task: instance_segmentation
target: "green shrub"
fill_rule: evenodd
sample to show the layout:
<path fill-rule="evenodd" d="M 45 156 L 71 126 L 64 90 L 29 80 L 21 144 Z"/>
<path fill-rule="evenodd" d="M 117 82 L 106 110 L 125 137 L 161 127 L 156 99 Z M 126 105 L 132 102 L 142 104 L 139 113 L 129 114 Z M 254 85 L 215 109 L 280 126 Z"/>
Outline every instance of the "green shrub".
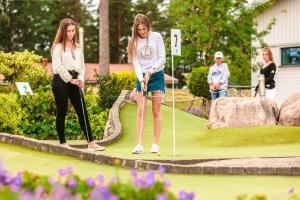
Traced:
<path fill-rule="evenodd" d="M 54 98 L 50 86 L 46 87 L 39 87 L 36 92 L 34 96 L 20 96 L 18 101 L 22 108 L 22 123 L 19 124 L 19 130 L 22 134 L 27 136 L 32 137 L 39 139 L 57 139 L 56 126 L 55 128 L 56 108 Z M 98 108 L 97 101 L 97 97 L 90 95 L 85 96 L 92 131 L 95 139 L 100 139 L 102 138 L 105 126 L 108 116 L 108 110 L 103 110 L 100 108 Z M 73 107 L 69 101 L 68 110 L 65 125 L 65 131 L 66 139 L 80 139 L 84 138 L 84 134 L 81 130 L 76 113 Z"/>
<path fill-rule="evenodd" d="M 54 98 L 51 91 L 49 87 L 45 88 L 39 87 L 33 96 L 19 96 L 18 102 L 22 108 L 22 122 L 19 126 L 20 132 L 24 135 L 40 139 L 56 139 L 57 135 L 55 129 L 55 107 Z"/>
<path fill-rule="evenodd" d="M 40 81 L 45 77 L 46 77 L 46 71 L 45 67 L 41 64 L 42 58 L 42 57 L 26 50 L 22 52 L 12 52 L 6 53 L 2 51 L 0 51 L 0 74 L 4 75 L 6 80 L 10 81 L 13 85 L 16 81 L 25 81 L 30 82 L 32 88 L 36 88 L 39 84 Z"/>
<path fill-rule="evenodd" d="M 111 108 L 115 101 L 116 101 L 122 90 L 132 90 L 135 86 L 135 80 L 136 82 L 135 73 L 123 72 L 122 73 L 102 74 L 98 74 L 97 77 L 97 82 L 99 86 L 98 95 L 99 93 L 99 106 L 105 108 Z"/>
<path fill-rule="evenodd" d="M 207 81 L 207 77 L 209 70 L 209 68 L 207 67 L 200 67 L 192 70 L 192 72 L 190 75 L 189 80 L 188 87 L 191 93 L 196 96 L 203 97 L 209 99 L 211 99 L 211 96 L 209 90 L 209 85 Z"/>
<path fill-rule="evenodd" d="M 98 105 L 98 97 L 95 97 L 97 96 L 91 94 L 87 94 L 86 96 L 85 94 L 85 99 L 89 116 L 92 131 L 95 139 L 102 139 L 104 131 L 105 126 L 108 119 L 109 111 L 109 109 L 104 109 Z"/>
<path fill-rule="evenodd" d="M 21 121 L 21 108 L 19 104 L 17 103 L 17 99 L 16 95 L 10 94 L 6 94 L 0 93 L 0 109 L 1 107 L 0 114 L 0 131 L 7 132 L 12 132 L 16 133 L 18 132 L 17 128 L 19 124 Z"/>
<path fill-rule="evenodd" d="M 0 131 L 9 132 L 15 134 L 20 134 L 39 139 L 58 139 L 55 126 L 56 108 L 54 98 L 51 88 L 51 83 L 52 77 L 46 75 L 46 68 L 40 64 L 42 58 L 32 52 L 26 51 L 22 52 L 6 53 L 0 51 L 0 74 L 5 75 L 5 78 L 13 83 L 17 80 L 20 81 L 28 81 L 33 89 L 34 95 L 32 96 L 25 96 L 7 95 L 0 93 L 1 97 L 0 102 L 1 109 L 0 114 Z M 106 109 L 99 108 L 97 97 L 90 95 L 86 95 L 85 97 L 93 134 L 95 139 L 101 139 L 103 135 L 104 130 L 108 116 L 108 110 Z M 81 130 L 76 113 L 70 102 L 69 105 L 65 125 L 65 131 L 66 139 L 80 139 L 85 137 Z M 13 85 L 0 90 L 5 92 L 12 91 L 16 91 L 15 86 Z"/>

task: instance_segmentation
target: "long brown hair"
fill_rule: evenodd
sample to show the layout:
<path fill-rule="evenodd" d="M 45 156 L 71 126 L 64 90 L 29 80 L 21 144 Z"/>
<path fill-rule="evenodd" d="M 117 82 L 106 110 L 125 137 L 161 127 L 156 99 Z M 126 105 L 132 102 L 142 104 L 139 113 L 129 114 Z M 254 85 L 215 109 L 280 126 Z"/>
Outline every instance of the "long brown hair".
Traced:
<path fill-rule="evenodd" d="M 55 46 L 55 45 L 60 44 L 62 45 L 64 52 L 65 50 L 65 49 L 67 38 L 67 30 L 68 26 L 72 25 L 76 26 L 76 24 L 73 20 L 68 18 L 63 18 L 65 19 L 61 20 L 59 27 L 56 33 L 56 35 L 51 48 L 51 52 L 52 52 Z M 72 40 L 72 44 L 75 48 L 77 40 L 76 33 L 78 32 L 75 32 L 75 34 Z"/>
<path fill-rule="evenodd" d="M 141 14 L 137 14 L 134 19 L 134 21 L 132 29 L 132 35 L 128 43 L 127 51 L 128 53 L 129 62 L 132 62 L 135 50 L 136 41 L 138 36 L 138 26 L 141 24 L 145 25 L 148 29 L 149 32 L 151 29 L 151 23 L 149 19 L 146 15 Z"/>
<path fill-rule="evenodd" d="M 266 52 L 268 54 L 269 60 L 273 62 L 273 55 L 271 49 L 269 47 L 265 47 L 265 49 L 264 47 L 262 52 Z"/>

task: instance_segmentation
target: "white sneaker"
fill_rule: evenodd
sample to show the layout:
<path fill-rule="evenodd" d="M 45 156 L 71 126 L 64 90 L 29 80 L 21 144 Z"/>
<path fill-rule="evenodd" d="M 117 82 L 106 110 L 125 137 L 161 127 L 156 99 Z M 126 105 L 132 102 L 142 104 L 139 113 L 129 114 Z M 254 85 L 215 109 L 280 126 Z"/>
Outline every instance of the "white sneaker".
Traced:
<path fill-rule="evenodd" d="M 66 143 L 62 143 L 64 144 L 58 144 L 61 146 L 67 148 L 73 148 Z"/>
<path fill-rule="evenodd" d="M 140 144 L 139 144 L 133 149 L 132 153 L 135 154 L 139 154 L 143 152 L 143 146 Z"/>
<path fill-rule="evenodd" d="M 96 144 L 88 144 L 88 149 L 87 150 L 92 152 L 97 151 L 102 151 L 106 150 L 106 148 L 95 143 Z"/>
<path fill-rule="evenodd" d="M 159 153 L 159 146 L 157 144 L 153 144 L 151 148 L 151 153 Z"/>

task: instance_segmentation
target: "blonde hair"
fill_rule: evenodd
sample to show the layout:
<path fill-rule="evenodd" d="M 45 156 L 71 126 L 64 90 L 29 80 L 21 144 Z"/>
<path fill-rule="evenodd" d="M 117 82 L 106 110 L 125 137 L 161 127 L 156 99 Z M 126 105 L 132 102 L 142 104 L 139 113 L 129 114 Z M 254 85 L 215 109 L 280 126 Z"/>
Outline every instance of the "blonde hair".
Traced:
<path fill-rule="evenodd" d="M 53 50 L 55 46 L 55 45 L 60 44 L 62 45 L 64 52 L 65 50 L 65 49 L 67 38 L 67 30 L 68 26 L 72 25 L 76 26 L 75 22 L 71 19 L 67 18 L 63 18 L 65 19 L 61 20 L 59 27 L 56 33 L 56 35 L 51 48 L 51 54 Z M 76 33 L 75 31 L 75 36 L 73 37 L 72 42 L 73 46 L 76 47 L 76 42 L 77 40 Z"/>
<path fill-rule="evenodd" d="M 262 52 L 267 52 L 268 56 L 271 62 L 272 61 L 273 63 L 273 55 L 271 49 L 269 47 L 265 47 L 265 49 L 264 47 Z"/>
<path fill-rule="evenodd" d="M 136 51 L 135 46 L 136 46 L 136 42 L 138 35 L 138 26 L 142 24 L 143 25 L 145 25 L 148 29 L 149 32 L 151 29 L 151 23 L 149 19 L 146 15 L 141 14 L 137 14 L 134 19 L 134 21 L 132 29 L 132 35 L 128 43 L 128 45 L 127 49 L 129 62 L 133 61 L 134 53 Z"/>

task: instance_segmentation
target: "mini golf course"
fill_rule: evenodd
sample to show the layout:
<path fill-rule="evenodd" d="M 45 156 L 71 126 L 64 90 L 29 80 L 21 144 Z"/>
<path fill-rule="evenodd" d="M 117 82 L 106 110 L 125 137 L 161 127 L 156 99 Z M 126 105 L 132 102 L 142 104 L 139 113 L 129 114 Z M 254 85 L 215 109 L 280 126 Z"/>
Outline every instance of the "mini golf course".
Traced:
<path fill-rule="evenodd" d="M 300 156 L 300 127 L 287 127 L 279 126 L 271 127 L 271 126 L 247 128 L 229 128 L 209 130 L 206 128 L 207 120 L 203 119 L 181 111 L 176 110 L 176 158 L 173 157 L 173 144 L 172 121 L 172 109 L 166 106 L 162 106 L 163 118 L 163 124 L 160 141 L 160 155 L 150 154 L 150 148 L 152 143 L 153 133 L 153 125 L 151 108 L 151 104 L 148 102 L 144 139 L 144 153 L 139 155 L 130 154 L 136 143 L 135 117 L 136 115 L 136 105 L 127 103 L 121 110 L 120 116 L 123 130 L 123 134 L 117 142 L 108 146 L 108 150 L 102 153 L 104 154 L 118 157 L 140 159 L 175 159 L 179 160 L 196 159 L 221 158 L 234 158 L 257 157 L 273 157 Z"/>
<path fill-rule="evenodd" d="M 246 194 L 252 196 L 256 194 L 264 194 L 270 199 L 276 196 L 278 200 L 286 200 L 288 196 L 288 190 L 291 188 L 300 189 L 300 177 L 290 176 L 291 177 L 281 176 L 231 176 L 209 175 L 179 175 L 167 174 L 166 177 L 171 183 L 171 187 L 174 192 L 176 192 L 183 189 L 196 192 L 196 200 L 235 200 L 237 195 Z M 0 156 L 6 167 L 8 169 L 13 173 L 26 170 L 37 173 L 41 175 L 53 175 L 57 174 L 57 170 L 67 166 L 72 165 L 76 174 L 83 178 L 104 174 L 107 180 L 116 175 L 120 176 L 121 180 L 126 181 L 130 176 L 130 171 L 128 170 L 106 165 L 85 161 L 71 157 L 54 154 L 45 153 L 15 145 L 0 143 Z"/>
<path fill-rule="evenodd" d="M 136 105 L 128 103 L 122 108 L 120 116 L 123 130 L 123 134 L 117 142 L 107 146 L 107 151 L 98 153 L 108 156 L 133 159 L 170 160 L 210 159 L 213 158 L 237 158 L 260 157 L 287 157 L 300 156 L 300 127 L 284 127 L 280 126 L 272 127 L 258 127 L 239 129 L 222 129 L 208 130 L 206 126 L 207 120 L 176 110 L 177 150 L 177 155 L 175 159 L 173 156 L 171 120 L 172 110 L 166 106 L 162 106 L 163 116 L 163 125 L 160 142 L 161 154 L 157 155 L 149 153 L 149 149 L 152 143 L 152 127 L 151 104 L 148 104 L 144 142 L 145 152 L 139 155 L 134 155 L 130 153 L 136 142 L 135 123 Z M 197 199 L 209 200 L 220 199 L 228 200 L 235 199 L 237 195 L 246 193 L 251 196 L 255 194 L 265 194 L 269 199 L 276 197 L 279 199 L 287 199 L 289 187 L 300 188 L 300 177 L 295 176 L 291 177 L 283 176 L 235 176 L 213 175 L 182 175 L 168 174 L 167 177 L 171 182 L 173 191 L 177 191 L 182 188 L 197 192 Z M 129 170 L 103 164 L 95 163 L 61 155 L 45 153 L 14 145 L 0 143 L 0 157 L 8 168 L 13 172 L 27 170 L 42 174 L 47 174 L 54 175 L 59 168 L 69 165 L 74 166 L 75 172 L 82 177 L 92 176 L 102 173 L 108 178 L 117 175 L 126 180 L 129 176 Z M 85 143 L 85 141 L 69 141 L 69 143 Z M 57 143 L 57 141 L 48 141 L 51 143 Z"/>

